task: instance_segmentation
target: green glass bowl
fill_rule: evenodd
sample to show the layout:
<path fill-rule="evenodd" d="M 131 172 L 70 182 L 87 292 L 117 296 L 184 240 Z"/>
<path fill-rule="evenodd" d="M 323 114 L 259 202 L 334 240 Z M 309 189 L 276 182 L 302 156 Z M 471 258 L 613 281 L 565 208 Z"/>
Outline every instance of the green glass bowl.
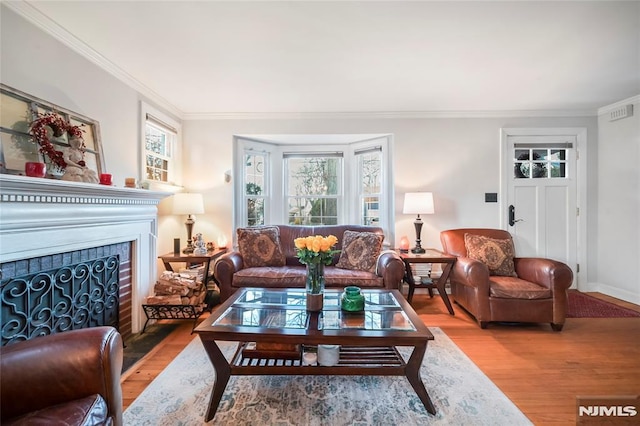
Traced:
<path fill-rule="evenodd" d="M 347 286 L 342 294 L 341 299 L 341 309 L 348 312 L 360 312 L 364 310 L 365 300 L 364 296 L 361 292 L 360 288 L 356 286 Z"/>

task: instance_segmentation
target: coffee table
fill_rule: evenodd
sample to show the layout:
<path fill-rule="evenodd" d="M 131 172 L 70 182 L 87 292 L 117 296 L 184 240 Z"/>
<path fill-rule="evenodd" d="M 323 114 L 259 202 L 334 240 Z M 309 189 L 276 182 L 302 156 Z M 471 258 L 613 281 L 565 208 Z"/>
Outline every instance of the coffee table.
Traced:
<path fill-rule="evenodd" d="M 306 311 L 305 289 L 272 289 L 246 288 L 240 290 L 222 304 L 194 330 L 199 335 L 216 373 L 208 409 L 205 417 L 206 421 L 213 419 L 231 375 L 384 375 L 405 376 L 429 413 L 435 414 L 436 410 L 420 377 L 420 367 L 429 341 L 435 338 L 398 290 L 362 290 L 365 297 L 365 312 L 356 314 L 343 312 L 340 308 L 340 290 L 325 290 L 323 312 L 315 313 Z M 280 359 L 272 357 L 254 357 L 244 350 L 255 342 L 293 344 L 309 347 L 325 344 L 341 345 L 339 362 L 332 366 L 318 366 L 303 365 L 300 359 Z M 216 340 L 240 342 L 230 362 L 226 359 Z M 398 350 L 397 346 L 413 347 L 410 357 L 406 362 Z"/>

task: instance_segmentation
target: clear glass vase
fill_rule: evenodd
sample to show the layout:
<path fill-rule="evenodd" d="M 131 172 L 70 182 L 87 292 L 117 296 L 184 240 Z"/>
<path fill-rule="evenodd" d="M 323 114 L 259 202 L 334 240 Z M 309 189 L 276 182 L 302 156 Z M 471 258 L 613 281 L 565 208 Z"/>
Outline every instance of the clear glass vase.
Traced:
<path fill-rule="evenodd" d="M 306 265 L 306 292 L 307 310 L 316 312 L 322 310 L 323 304 L 323 297 L 325 284 L 324 269 L 324 263 L 310 263 Z"/>

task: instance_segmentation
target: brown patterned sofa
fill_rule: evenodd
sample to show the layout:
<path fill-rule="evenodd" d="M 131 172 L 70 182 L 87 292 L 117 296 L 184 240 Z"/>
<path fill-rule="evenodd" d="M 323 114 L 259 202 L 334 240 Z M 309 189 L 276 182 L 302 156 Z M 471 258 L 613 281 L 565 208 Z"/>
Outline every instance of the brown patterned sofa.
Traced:
<path fill-rule="evenodd" d="M 306 268 L 297 258 L 294 242 L 296 238 L 314 235 L 334 235 L 339 239 L 335 249 L 342 250 L 346 238 L 353 240 L 355 233 L 372 233 L 380 236 L 380 247 L 382 242 L 383 230 L 378 227 L 355 225 L 309 226 L 275 225 L 268 227 L 242 228 L 237 230 L 239 249 L 223 255 L 214 265 L 214 274 L 219 283 L 221 300 L 224 301 L 240 288 L 245 287 L 278 288 L 303 288 L 305 282 Z M 381 250 L 379 246 L 369 257 L 371 269 L 366 270 L 339 268 L 335 266 L 342 257 L 347 256 L 347 252 L 335 255 L 331 265 L 325 267 L 326 288 L 340 288 L 350 285 L 354 285 L 364 288 L 379 288 L 398 289 L 404 275 L 404 263 L 395 252 Z M 246 255 L 251 246 L 262 247 L 260 251 L 278 259 L 274 261 L 265 260 L 261 263 L 253 258 L 245 259 L 242 252 Z M 359 250 L 365 249 L 362 244 L 348 245 Z M 275 238 L 279 240 L 279 249 L 270 242 Z"/>
<path fill-rule="evenodd" d="M 512 238 L 508 231 L 498 229 L 468 228 L 442 231 L 440 235 L 442 245 L 445 252 L 458 258 L 450 275 L 451 291 L 455 302 L 473 315 L 483 329 L 491 322 L 526 322 L 537 323 L 548 322 L 554 331 L 561 331 L 565 322 L 567 307 L 567 289 L 572 285 L 573 273 L 566 264 L 549 259 L 515 257 Z"/>

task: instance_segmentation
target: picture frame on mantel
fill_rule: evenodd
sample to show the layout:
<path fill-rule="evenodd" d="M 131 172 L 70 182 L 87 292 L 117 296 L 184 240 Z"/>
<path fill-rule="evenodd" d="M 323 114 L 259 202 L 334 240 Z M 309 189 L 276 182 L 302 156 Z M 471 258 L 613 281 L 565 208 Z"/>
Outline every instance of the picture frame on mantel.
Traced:
<path fill-rule="evenodd" d="M 29 132 L 31 123 L 38 118 L 39 114 L 56 113 L 72 126 L 79 126 L 82 130 L 82 135 L 85 145 L 84 160 L 87 168 L 93 170 L 98 177 L 105 169 L 100 133 L 100 129 L 98 121 L 78 113 L 8 86 L 0 83 L 0 109 L 2 113 L 0 117 L 0 173 L 15 175 L 25 175 L 25 163 L 30 162 L 45 162 L 47 169 L 47 178 L 61 178 L 64 172 L 54 165 L 48 156 L 40 152 L 38 143 L 34 141 Z M 68 134 L 57 137 L 51 137 L 50 141 L 56 150 L 64 151 L 69 148 Z"/>

